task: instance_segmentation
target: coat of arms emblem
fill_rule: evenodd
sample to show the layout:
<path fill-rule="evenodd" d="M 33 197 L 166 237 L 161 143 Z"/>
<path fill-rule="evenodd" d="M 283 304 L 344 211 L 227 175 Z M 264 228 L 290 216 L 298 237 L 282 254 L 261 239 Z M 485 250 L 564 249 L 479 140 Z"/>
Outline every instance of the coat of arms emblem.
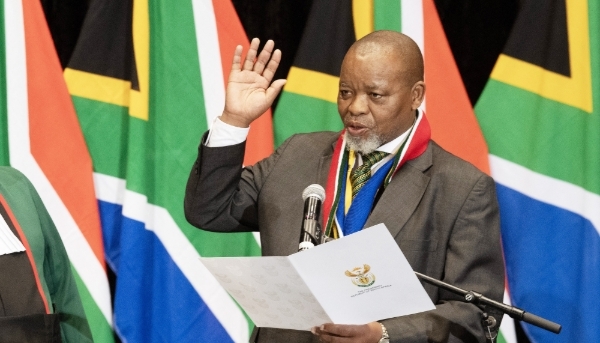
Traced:
<path fill-rule="evenodd" d="M 367 287 L 372 285 L 375 281 L 375 276 L 370 270 L 370 266 L 366 264 L 362 266 L 356 267 L 349 271 L 345 271 L 345 275 L 351 278 L 352 283 L 360 287 Z"/>

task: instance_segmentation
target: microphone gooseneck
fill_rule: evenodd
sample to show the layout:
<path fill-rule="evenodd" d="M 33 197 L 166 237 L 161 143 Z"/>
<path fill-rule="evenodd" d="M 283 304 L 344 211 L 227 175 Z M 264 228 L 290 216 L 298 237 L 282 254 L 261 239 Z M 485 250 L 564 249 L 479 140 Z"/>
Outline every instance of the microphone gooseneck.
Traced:
<path fill-rule="evenodd" d="M 320 215 L 321 205 L 325 198 L 325 191 L 323 187 L 317 184 L 311 184 L 303 192 L 302 197 L 304 201 L 304 212 L 299 244 L 299 251 L 301 251 L 309 249 L 320 243 L 321 235 L 321 228 L 318 220 Z"/>

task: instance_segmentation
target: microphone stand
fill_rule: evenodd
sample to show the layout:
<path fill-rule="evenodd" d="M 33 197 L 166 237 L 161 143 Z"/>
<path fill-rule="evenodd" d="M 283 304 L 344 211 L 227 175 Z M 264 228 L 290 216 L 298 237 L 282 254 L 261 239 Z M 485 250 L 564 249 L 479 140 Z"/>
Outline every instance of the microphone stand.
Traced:
<path fill-rule="evenodd" d="M 513 306 L 492 300 L 475 291 L 468 291 L 441 281 L 415 271 L 416 276 L 425 282 L 447 290 L 463 297 L 465 302 L 484 305 L 488 305 L 507 314 L 514 319 L 532 324 L 541 328 L 557 334 L 560 333 L 562 326 L 558 324 Z M 496 325 L 497 321 L 494 317 L 484 313 L 483 316 L 483 322 L 488 328 L 488 330 Z M 491 334 L 489 338 L 493 341 Z"/>

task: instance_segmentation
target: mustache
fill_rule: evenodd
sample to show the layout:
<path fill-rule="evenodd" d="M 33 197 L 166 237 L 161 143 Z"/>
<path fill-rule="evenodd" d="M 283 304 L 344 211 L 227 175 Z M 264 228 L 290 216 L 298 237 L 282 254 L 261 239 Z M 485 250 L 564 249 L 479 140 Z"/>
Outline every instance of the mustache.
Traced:
<path fill-rule="evenodd" d="M 367 128 L 371 128 L 375 127 L 374 123 L 367 121 L 360 121 L 353 119 L 344 119 L 343 122 L 345 127 L 352 127 Z"/>

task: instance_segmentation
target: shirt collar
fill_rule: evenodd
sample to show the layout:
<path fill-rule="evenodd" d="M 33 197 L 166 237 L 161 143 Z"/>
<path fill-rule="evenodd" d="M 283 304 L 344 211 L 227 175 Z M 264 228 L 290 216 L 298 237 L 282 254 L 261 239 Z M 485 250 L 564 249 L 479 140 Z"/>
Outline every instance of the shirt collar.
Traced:
<path fill-rule="evenodd" d="M 415 115 L 415 120 L 411 126 L 404 132 L 402 134 L 391 141 L 383 145 L 376 149 L 376 151 L 386 152 L 387 153 L 392 154 L 396 154 L 399 149 L 401 146 L 406 140 L 407 139 L 410 132 L 414 126 L 416 121 L 416 117 Z"/>

